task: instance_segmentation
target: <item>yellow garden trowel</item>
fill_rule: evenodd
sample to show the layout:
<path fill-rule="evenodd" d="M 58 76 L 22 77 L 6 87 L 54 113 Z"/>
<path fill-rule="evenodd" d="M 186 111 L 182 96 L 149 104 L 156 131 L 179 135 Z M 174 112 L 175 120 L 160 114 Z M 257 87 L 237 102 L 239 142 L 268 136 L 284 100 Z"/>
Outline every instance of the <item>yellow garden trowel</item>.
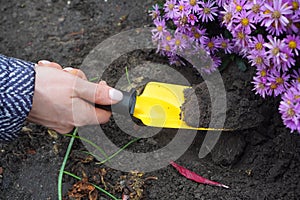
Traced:
<path fill-rule="evenodd" d="M 194 127 L 187 125 L 185 121 L 183 121 L 184 116 L 181 110 L 181 106 L 185 101 L 184 90 L 192 87 L 187 86 L 171 84 L 156 82 L 148 82 L 139 96 L 135 90 L 128 92 L 123 91 L 123 100 L 116 104 L 111 106 L 111 111 L 126 115 L 132 116 L 140 120 L 143 124 L 147 126 L 169 128 L 185 129 L 204 130 L 223 130 L 225 129 L 206 128 L 198 127 Z M 104 106 L 96 106 L 102 108 Z"/>

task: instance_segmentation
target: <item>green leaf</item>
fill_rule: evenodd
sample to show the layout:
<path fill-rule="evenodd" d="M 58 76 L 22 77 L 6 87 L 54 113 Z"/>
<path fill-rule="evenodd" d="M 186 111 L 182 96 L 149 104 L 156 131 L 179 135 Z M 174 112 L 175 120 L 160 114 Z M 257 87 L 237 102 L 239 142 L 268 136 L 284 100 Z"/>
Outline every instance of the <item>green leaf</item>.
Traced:
<path fill-rule="evenodd" d="M 224 32 L 224 34 L 225 38 L 230 39 L 234 38 L 233 37 L 231 33 L 226 29 Z"/>
<path fill-rule="evenodd" d="M 236 63 L 239 69 L 240 70 L 244 72 L 247 70 L 247 67 L 245 63 L 241 58 L 237 58 L 236 61 Z"/>
<path fill-rule="evenodd" d="M 232 61 L 230 57 L 224 57 L 226 58 L 222 59 L 222 62 L 219 68 L 218 67 L 219 71 L 221 71 L 225 70 Z"/>

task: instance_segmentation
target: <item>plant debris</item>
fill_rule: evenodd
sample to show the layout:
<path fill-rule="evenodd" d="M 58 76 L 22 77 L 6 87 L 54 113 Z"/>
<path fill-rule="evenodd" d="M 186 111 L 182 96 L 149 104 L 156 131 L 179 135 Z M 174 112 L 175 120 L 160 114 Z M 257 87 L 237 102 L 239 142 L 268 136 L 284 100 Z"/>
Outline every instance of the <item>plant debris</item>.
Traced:
<path fill-rule="evenodd" d="M 87 177 L 83 177 L 82 180 L 74 184 L 71 190 L 71 191 L 68 192 L 68 197 L 71 199 L 80 200 L 84 198 L 88 197 L 89 200 L 97 200 L 98 194 L 98 192 L 92 184 L 88 182 L 88 178 Z"/>
<path fill-rule="evenodd" d="M 133 171 L 128 174 L 129 175 L 120 176 L 119 180 L 116 185 L 114 189 L 118 192 L 122 192 L 122 200 L 128 200 L 126 199 L 134 200 L 138 200 L 142 198 L 143 196 L 145 182 L 148 180 L 157 180 L 157 177 L 150 177 L 144 178 L 144 173 L 139 172 L 135 171 Z"/>
<path fill-rule="evenodd" d="M 212 181 L 201 176 L 185 168 L 184 167 L 177 164 L 173 161 L 171 161 L 170 164 L 182 175 L 188 179 L 192 180 L 198 183 L 210 185 L 221 187 L 228 189 L 229 187 L 220 183 L 213 181 Z"/>

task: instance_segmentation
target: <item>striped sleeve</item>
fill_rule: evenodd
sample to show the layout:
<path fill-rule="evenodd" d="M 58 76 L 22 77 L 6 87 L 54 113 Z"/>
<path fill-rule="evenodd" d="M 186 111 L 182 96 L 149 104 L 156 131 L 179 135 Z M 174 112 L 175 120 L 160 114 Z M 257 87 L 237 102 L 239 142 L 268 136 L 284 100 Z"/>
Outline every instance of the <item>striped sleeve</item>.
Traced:
<path fill-rule="evenodd" d="M 4 56 L 0 54 L 0 142 L 6 141 L 10 141 L 18 136 L 19 133 L 28 114 L 31 109 L 34 90 L 35 77 L 34 64 L 32 63 L 17 59 Z"/>

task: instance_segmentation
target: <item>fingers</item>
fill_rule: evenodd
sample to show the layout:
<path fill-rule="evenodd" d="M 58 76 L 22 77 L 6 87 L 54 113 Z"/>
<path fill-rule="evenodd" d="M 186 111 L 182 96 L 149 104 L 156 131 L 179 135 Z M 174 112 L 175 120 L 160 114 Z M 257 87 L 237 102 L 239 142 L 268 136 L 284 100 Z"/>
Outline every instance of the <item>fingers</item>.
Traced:
<path fill-rule="evenodd" d="M 75 91 L 76 93 L 79 97 L 91 102 L 92 103 L 94 103 L 102 105 L 107 105 L 114 104 L 118 102 L 123 99 L 123 94 L 122 92 L 107 85 L 105 82 L 101 81 L 101 82 L 97 84 L 85 81 L 78 81 L 78 85 L 76 86 Z"/>
<path fill-rule="evenodd" d="M 71 67 L 67 67 L 63 69 L 63 70 L 72 74 L 79 77 L 80 78 L 81 78 L 85 80 L 87 80 L 87 78 L 83 71 L 79 70 L 81 69 L 76 69 Z"/>
<path fill-rule="evenodd" d="M 43 66 L 50 67 L 58 69 L 62 69 L 61 65 L 57 64 L 59 63 L 51 62 L 46 60 L 42 60 L 38 62 L 38 66 Z"/>
<path fill-rule="evenodd" d="M 97 108 L 93 105 L 81 99 L 77 98 L 74 102 L 73 107 L 73 124 L 76 126 L 81 126 L 97 124 L 102 124 L 108 122 L 111 115 L 111 112 Z"/>
<path fill-rule="evenodd" d="M 67 67 L 63 69 L 63 70 L 81 78 L 85 80 L 87 80 L 87 78 L 85 74 L 81 70 L 70 67 Z M 60 66 L 58 63 L 47 61 L 49 60 L 42 60 L 38 62 L 38 66 L 47 67 L 57 68 L 56 69 L 62 70 L 61 64 Z"/>

